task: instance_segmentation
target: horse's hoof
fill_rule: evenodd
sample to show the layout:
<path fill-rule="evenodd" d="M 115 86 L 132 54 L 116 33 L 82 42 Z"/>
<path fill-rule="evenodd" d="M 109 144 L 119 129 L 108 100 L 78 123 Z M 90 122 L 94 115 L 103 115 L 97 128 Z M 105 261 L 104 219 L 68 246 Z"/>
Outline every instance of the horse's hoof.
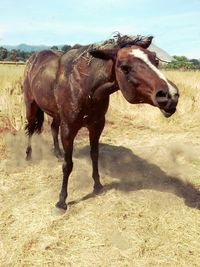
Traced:
<path fill-rule="evenodd" d="M 67 204 L 64 202 L 59 202 L 61 201 L 57 202 L 56 207 L 60 209 L 67 210 Z"/>
<path fill-rule="evenodd" d="M 32 160 L 32 156 L 31 155 L 27 155 L 26 157 L 26 161 L 31 161 Z"/>
<path fill-rule="evenodd" d="M 99 186 L 95 186 L 93 190 L 94 195 L 95 194 L 99 194 L 103 192 L 103 188 L 105 188 L 101 185 L 97 185 Z"/>
<path fill-rule="evenodd" d="M 60 208 L 54 207 L 52 211 L 52 215 L 55 216 L 60 216 L 64 214 L 65 214 L 66 210 Z"/>
<path fill-rule="evenodd" d="M 26 150 L 26 160 L 29 161 L 32 159 L 32 150 L 31 146 L 28 146 Z"/>
<path fill-rule="evenodd" d="M 64 155 L 60 150 L 55 150 L 54 153 L 55 157 L 59 159 L 61 159 L 65 156 Z"/>
<path fill-rule="evenodd" d="M 56 153 L 55 155 L 57 159 L 62 159 L 63 157 L 63 155 L 59 153 Z"/>

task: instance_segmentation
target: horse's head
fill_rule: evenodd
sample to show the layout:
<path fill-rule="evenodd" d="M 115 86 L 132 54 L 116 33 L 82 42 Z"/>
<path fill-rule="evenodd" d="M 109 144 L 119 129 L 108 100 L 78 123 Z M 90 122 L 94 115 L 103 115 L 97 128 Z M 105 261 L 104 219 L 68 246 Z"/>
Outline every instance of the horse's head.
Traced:
<path fill-rule="evenodd" d="M 148 50 L 142 47 L 146 47 L 144 43 L 144 46 L 133 45 L 128 47 L 99 50 L 94 50 L 89 52 L 95 57 L 106 60 L 112 59 L 115 65 L 115 74 L 116 80 L 121 91 L 127 101 L 131 103 L 148 103 L 154 106 L 158 106 L 163 113 L 166 117 L 171 116 L 176 110 L 177 105 L 179 96 L 178 89 L 172 82 L 168 81 L 158 68 L 158 60 L 155 53 Z"/>

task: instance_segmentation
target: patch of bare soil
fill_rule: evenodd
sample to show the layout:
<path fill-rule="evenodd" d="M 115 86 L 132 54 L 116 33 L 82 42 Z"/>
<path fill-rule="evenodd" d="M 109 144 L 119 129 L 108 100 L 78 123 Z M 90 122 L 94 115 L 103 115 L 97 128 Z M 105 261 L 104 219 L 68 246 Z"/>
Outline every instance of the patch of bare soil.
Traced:
<path fill-rule="evenodd" d="M 54 158 L 51 153 L 52 143 L 51 137 L 47 132 L 40 137 L 34 137 L 33 156 L 33 162 L 27 163 L 24 159 L 26 142 L 23 133 L 15 135 L 1 134 L 1 147 L 5 148 L 1 155 L 0 172 L 0 266 L 76 266 L 84 267 L 97 266 L 101 267 L 114 266 L 200 266 L 200 154 L 200 141 L 198 132 L 182 131 L 174 132 L 134 127 L 132 123 L 125 120 L 117 122 L 108 121 L 101 138 L 100 153 L 100 170 L 102 183 L 105 185 L 103 193 L 97 196 L 92 194 L 93 183 L 91 176 L 91 165 L 89 154 L 88 138 L 85 130 L 81 131 L 76 140 L 74 152 L 74 169 L 70 177 L 69 186 L 68 211 L 62 215 L 57 215 L 54 205 L 58 198 L 62 177 L 61 162 Z"/>

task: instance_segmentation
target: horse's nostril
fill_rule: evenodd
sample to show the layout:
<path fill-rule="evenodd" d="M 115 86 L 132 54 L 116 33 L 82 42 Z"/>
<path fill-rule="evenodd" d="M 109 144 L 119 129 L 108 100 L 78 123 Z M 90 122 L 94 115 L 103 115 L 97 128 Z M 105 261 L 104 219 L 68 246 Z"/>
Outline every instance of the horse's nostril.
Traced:
<path fill-rule="evenodd" d="M 169 94 L 165 91 L 161 90 L 156 93 L 156 98 L 166 98 L 168 95 Z"/>
<path fill-rule="evenodd" d="M 179 98 L 179 93 L 176 93 L 174 96 L 174 97 Z"/>
<path fill-rule="evenodd" d="M 156 101 L 157 103 L 160 108 L 164 108 L 167 104 L 169 100 L 169 96 L 167 91 L 163 90 L 159 90 L 156 94 Z"/>

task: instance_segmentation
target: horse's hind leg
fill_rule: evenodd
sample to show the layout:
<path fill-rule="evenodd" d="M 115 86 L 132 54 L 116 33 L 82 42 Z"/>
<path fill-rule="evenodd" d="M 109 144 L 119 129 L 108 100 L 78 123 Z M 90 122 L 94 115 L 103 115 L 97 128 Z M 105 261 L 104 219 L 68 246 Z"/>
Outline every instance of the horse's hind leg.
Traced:
<path fill-rule="evenodd" d="M 31 139 L 32 135 L 28 135 L 28 143 L 26 151 L 26 160 L 28 161 L 32 159 L 32 154 Z"/>
<path fill-rule="evenodd" d="M 31 139 L 33 134 L 36 133 L 40 133 L 41 131 L 44 119 L 44 112 L 39 108 L 35 102 L 36 101 L 34 101 L 26 103 L 26 113 L 27 123 L 25 127 L 26 133 L 28 136 L 28 143 L 26 151 L 26 160 L 30 160 L 32 158 L 32 154 Z"/>
<path fill-rule="evenodd" d="M 55 118 L 54 116 L 52 123 L 51 124 L 51 130 L 53 138 L 54 146 L 54 154 L 57 158 L 61 158 L 62 156 L 62 155 L 59 144 L 58 137 L 60 123 L 60 119 L 59 118 Z"/>
<path fill-rule="evenodd" d="M 88 126 L 90 142 L 90 146 L 91 150 L 90 153 L 92 161 L 92 166 L 93 170 L 92 175 L 94 182 L 94 193 L 96 193 L 100 192 L 103 187 L 100 181 L 100 179 L 98 167 L 99 147 L 99 139 L 104 127 L 105 123 L 105 118 L 104 116 L 101 120 Z"/>

